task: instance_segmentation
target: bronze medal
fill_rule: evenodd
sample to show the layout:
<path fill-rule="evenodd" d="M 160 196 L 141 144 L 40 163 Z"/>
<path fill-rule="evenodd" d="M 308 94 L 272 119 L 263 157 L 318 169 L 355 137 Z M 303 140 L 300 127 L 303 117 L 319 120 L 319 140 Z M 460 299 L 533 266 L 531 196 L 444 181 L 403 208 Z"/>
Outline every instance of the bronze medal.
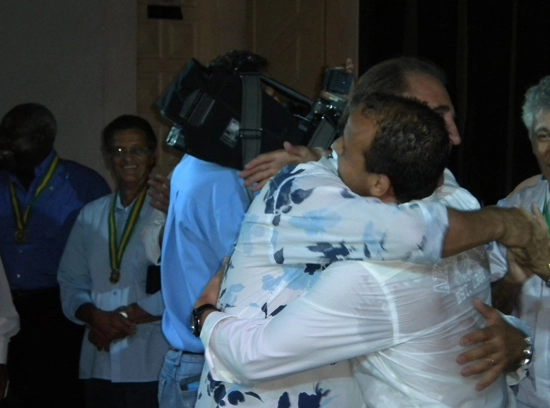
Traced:
<path fill-rule="evenodd" d="M 9 185 L 10 201 L 17 229 L 14 236 L 15 244 L 26 244 L 28 237 L 28 232 L 26 228 L 28 227 L 31 210 L 44 191 L 46 191 L 49 184 L 52 179 L 59 164 L 59 157 L 54 153 L 46 172 L 42 178 L 39 185 L 34 194 L 30 202 L 26 208 L 22 208 L 17 196 L 14 184 L 10 181 Z"/>
<path fill-rule="evenodd" d="M 117 199 L 118 191 L 113 197 L 108 223 L 109 245 L 109 256 L 111 269 L 111 273 L 108 280 L 113 284 L 117 284 L 119 282 L 121 275 L 121 265 L 124 252 L 136 225 L 147 194 L 147 190 L 145 187 L 134 202 L 126 220 L 120 241 L 121 242 L 117 242 L 117 238 L 115 214 L 115 210 Z"/>
<path fill-rule="evenodd" d="M 25 230 L 17 230 L 15 233 L 15 242 L 18 244 L 22 244 L 26 243 L 27 239 L 27 231 Z"/>
<path fill-rule="evenodd" d="M 120 278 L 120 270 L 118 269 L 113 269 L 111 272 L 110 277 L 109 279 L 112 284 L 115 284 L 119 282 Z"/>

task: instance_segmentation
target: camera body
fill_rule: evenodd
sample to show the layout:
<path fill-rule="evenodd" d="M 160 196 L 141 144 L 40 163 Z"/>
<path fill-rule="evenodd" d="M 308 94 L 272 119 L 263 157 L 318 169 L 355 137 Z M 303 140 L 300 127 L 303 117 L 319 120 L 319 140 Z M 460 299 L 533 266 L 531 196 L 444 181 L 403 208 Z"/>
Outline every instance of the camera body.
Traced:
<path fill-rule="evenodd" d="M 166 141 L 168 145 L 204 160 L 240 170 L 248 158 L 246 152 L 248 140 L 255 139 L 257 153 L 264 153 L 283 148 L 284 140 L 296 144 L 308 144 L 313 147 L 328 147 L 336 136 L 338 120 L 346 105 L 347 99 L 345 95 L 349 90 L 354 77 L 340 70 L 328 70 L 325 79 L 325 88 L 317 100 L 313 101 L 275 80 L 259 74 L 246 74 L 230 73 L 221 69 L 209 69 L 192 59 L 157 103 L 162 115 L 174 123 Z M 264 92 L 267 86 L 288 98 L 290 103 L 285 106 Z M 246 77 L 256 77 L 262 85 L 252 92 L 248 87 Z M 244 116 L 257 118 L 256 125 L 249 129 L 242 127 Z M 297 108 L 308 113 L 302 115 L 295 113 Z"/>

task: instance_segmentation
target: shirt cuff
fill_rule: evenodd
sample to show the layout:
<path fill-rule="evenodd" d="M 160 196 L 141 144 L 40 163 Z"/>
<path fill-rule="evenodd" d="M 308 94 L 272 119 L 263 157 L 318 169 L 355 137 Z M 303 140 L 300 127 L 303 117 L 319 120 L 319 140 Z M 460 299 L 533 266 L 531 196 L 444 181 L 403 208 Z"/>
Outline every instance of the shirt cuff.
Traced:
<path fill-rule="evenodd" d="M 214 380 L 227 382 L 236 384 L 241 382 L 237 377 L 232 374 L 231 370 L 226 367 L 217 357 L 211 348 L 210 343 L 212 334 L 219 322 L 236 317 L 222 312 L 212 312 L 207 317 L 202 327 L 200 337 L 205 349 L 205 359 L 209 367 L 210 374 Z"/>

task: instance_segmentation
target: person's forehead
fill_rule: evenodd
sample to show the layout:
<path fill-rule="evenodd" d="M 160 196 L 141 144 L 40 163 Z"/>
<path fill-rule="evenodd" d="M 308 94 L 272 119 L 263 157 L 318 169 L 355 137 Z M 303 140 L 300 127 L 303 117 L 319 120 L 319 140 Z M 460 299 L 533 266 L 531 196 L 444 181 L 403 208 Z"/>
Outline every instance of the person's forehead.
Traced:
<path fill-rule="evenodd" d="M 29 134 L 24 134 L 24 135 L 16 133 L 4 132 L 0 132 L 0 139 L 5 145 L 6 143 L 14 147 L 20 147 L 24 146 L 26 147 L 35 145 L 37 142 L 35 135 Z"/>
<path fill-rule="evenodd" d="M 443 107 L 448 107 L 452 109 L 453 106 L 448 93 L 444 85 L 435 78 L 425 74 L 407 74 L 406 78 L 408 86 L 408 89 L 404 96 L 413 97 L 423 102 L 427 103 L 430 108 L 435 109 Z"/>
<path fill-rule="evenodd" d="M 126 144 L 130 143 L 135 144 L 147 144 L 147 138 L 145 134 L 141 130 L 137 129 L 128 129 L 126 130 L 122 130 L 115 133 L 113 137 L 113 145 L 122 144 Z"/>
<path fill-rule="evenodd" d="M 543 128 L 550 129 L 550 110 L 541 110 L 535 115 L 534 126 L 535 131 L 539 128 Z"/>

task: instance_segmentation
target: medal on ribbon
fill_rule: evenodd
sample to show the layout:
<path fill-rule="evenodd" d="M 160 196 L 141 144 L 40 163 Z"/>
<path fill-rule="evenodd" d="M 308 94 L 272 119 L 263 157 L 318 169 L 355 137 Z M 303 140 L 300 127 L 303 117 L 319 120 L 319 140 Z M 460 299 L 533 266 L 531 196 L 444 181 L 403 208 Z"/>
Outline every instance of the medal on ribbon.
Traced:
<path fill-rule="evenodd" d="M 120 270 L 118 269 L 112 269 L 109 279 L 112 284 L 115 284 L 119 282 L 120 278 Z"/>
<path fill-rule="evenodd" d="M 548 205 L 548 200 L 546 200 L 544 205 L 543 208 L 542 214 L 544 215 L 546 223 L 549 229 L 549 236 L 550 234 L 550 217 Z"/>
<path fill-rule="evenodd" d="M 25 244 L 28 239 L 28 230 L 27 228 L 32 208 L 45 190 L 52 179 L 59 164 L 59 157 L 54 153 L 51 161 L 46 170 L 45 174 L 27 208 L 23 211 L 20 203 L 17 197 L 14 184 L 10 180 L 9 188 L 10 200 L 16 224 L 17 229 L 14 235 L 14 237 L 16 244 Z"/>
<path fill-rule="evenodd" d="M 117 238 L 115 214 L 116 202 L 118 193 L 114 195 L 109 216 L 109 252 L 111 272 L 108 280 L 113 284 L 117 284 L 120 280 L 121 274 L 121 264 L 123 255 L 139 218 L 140 213 L 144 203 L 146 196 L 147 189 L 145 187 L 133 204 L 125 224 L 120 241 L 121 242 L 117 242 Z"/>
<path fill-rule="evenodd" d="M 15 236 L 15 242 L 18 244 L 22 244 L 26 243 L 27 239 L 27 231 L 18 229 L 15 233 L 14 238 Z"/>

